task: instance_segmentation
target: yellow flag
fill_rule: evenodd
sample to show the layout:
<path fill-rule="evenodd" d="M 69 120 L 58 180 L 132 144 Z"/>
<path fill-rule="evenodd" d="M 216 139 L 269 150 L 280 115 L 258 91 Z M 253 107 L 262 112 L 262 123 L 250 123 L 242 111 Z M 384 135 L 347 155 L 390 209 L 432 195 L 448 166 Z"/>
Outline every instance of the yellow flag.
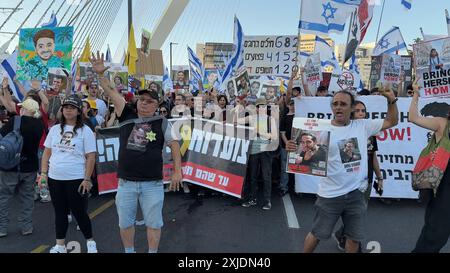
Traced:
<path fill-rule="evenodd" d="M 280 89 L 280 93 L 283 94 L 287 91 L 286 90 L 284 85 L 284 81 L 285 80 L 281 79 Z"/>
<path fill-rule="evenodd" d="M 91 49 L 89 36 L 88 35 L 86 42 L 86 43 L 81 56 L 79 60 L 79 62 L 89 62 L 89 57 L 91 57 Z"/>
<path fill-rule="evenodd" d="M 127 54 L 126 59 L 126 64 L 128 67 L 128 72 L 131 76 L 132 75 L 136 74 L 136 63 L 138 59 L 138 55 L 134 34 L 134 30 L 133 25 L 131 25 L 129 37 Z"/>

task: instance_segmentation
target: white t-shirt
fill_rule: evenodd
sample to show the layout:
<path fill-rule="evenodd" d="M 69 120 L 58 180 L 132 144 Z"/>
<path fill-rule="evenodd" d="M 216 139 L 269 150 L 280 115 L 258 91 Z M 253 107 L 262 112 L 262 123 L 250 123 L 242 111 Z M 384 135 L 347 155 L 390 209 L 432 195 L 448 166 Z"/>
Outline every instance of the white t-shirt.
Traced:
<path fill-rule="evenodd" d="M 106 117 L 107 111 L 108 110 L 106 104 L 103 100 L 100 99 L 96 99 L 96 103 L 98 110 L 98 115 L 102 116 L 104 118 Z"/>
<path fill-rule="evenodd" d="M 77 130 L 77 134 L 74 135 L 73 130 L 74 126 L 65 125 L 64 134 L 61 136 L 61 128 L 59 124 L 51 127 L 44 144 L 45 147 L 51 149 L 51 156 L 49 162 L 49 169 L 48 176 L 53 179 L 58 180 L 70 180 L 85 179 L 85 174 L 86 154 L 96 152 L 96 139 L 91 129 L 86 125 L 82 128 Z"/>
<path fill-rule="evenodd" d="M 367 185 L 368 168 L 367 147 L 367 142 L 369 137 L 377 134 L 382 128 L 384 120 L 378 119 L 376 120 L 355 120 L 351 121 L 350 125 L 343 127 L 331 126 L 330 141 L 330 145 L 328 157 L 328 175 L 320 180 L 318 195 L 325 198 L 332 198 L 344 195 L 352 191 L 363 187 Z"/>

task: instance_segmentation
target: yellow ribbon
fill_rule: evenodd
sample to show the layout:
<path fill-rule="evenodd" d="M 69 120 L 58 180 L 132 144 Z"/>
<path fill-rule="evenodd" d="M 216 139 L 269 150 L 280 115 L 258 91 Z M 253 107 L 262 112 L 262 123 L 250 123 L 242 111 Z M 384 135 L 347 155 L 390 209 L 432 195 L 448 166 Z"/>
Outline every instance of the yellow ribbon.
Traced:
<path fill-rule="evenodd" d="M 180 134 L 182 138 L 182 144 L 180 148 L 181 155 L 184 156 L 188 149 L 189 148 L 192 135 L 192 129 L 190 125 L 183 125 L 181 128 Z"/>

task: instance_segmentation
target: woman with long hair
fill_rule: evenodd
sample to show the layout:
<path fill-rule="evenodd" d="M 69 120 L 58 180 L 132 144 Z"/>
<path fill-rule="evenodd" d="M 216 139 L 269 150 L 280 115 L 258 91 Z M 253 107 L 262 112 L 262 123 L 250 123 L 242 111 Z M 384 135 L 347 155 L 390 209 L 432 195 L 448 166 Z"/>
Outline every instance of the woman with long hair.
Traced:
<path fill-rule="evenodd" d="M 446 244 L 450 235 L 450 164 L 448 164 L 435 196 L 432 190 L 421 190 L 421 197 L 428 202 L 425 214 L 425 222 L 413 252 L 418 253 L 438 253 Z M 445 111 L 443 117 L 423 117 L 419 115 L 418 110 L 419 87 L 416 82 L 413 86 L 414 93 L 409 110 L 409 121 L 416 125 L 434 132 L 437 143 L 445 134 L 449 135 L 447 129 L 450 122 L 450 113 L 447 109 L 447 117 L 445 117 Z"/>
<path fill-rule="evenodd" d="M 96 143 L 94 135 L 91 129 L 83 123 L 82 108 L 82 101 L 76 96 L 70 96 L 63 101 L 61 110 L 62 114 L 61 123 L 51 128 L 45 142 L 45 149 L 42 161 L 41 178 L 39 182 L 40 186 L 47 181 L 55 213 L 56 245 L 50 249 L 50 253 L 66 253 L 65 241 L 68 225 L 68 219 L 67 214 L 70 210 L 75 217 L 80 228 L 87 241 L 87 253 L 97 253 L 96 243 L 93 239 L 91 222 L 87 213 L 87 200 L 90 189 L 92 188 L 91 177 L 95 165 Z"/>

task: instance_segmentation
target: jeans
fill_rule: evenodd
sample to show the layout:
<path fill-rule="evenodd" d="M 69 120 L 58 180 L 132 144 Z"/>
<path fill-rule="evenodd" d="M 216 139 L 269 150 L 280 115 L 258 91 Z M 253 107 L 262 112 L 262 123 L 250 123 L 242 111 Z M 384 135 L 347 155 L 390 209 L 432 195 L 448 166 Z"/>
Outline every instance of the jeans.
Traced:
<path fill-rule="evenodd" d="M 163 181 L 153 181 L 137 182 L 120 179 L 119 181 L 119 185 L 116 197 L 116 205 L 119 218 L 119 227 L 122 229 L 127 229 L 135 225 L 138 201 L 140 205 L 146 226 L 153 229 L 160 229 L 163 225 L 163 220 L 162 213 L 164 198 L 164 190 Z"/>
<path fill-rule="evenodd" d="M 250 175 L 248 183 L 246 183 L 249 190 L 248 200 L 252 200 L 256 199 L 257 195 L 257 186 L 259 174 L 261 173 L 263 182 L 263 188 L 264 202 L 267 203 L 271 201 L 271 189 L 272 181 L 271 177 L 272 171 L 272 152 L 262 152 L 254 155 L 250 155 L 249 159 Z"/>
<path fill-rule="evenodd" d="M 281 170 L 280 178 L 280 182 L 279 189 L 282 191 L 288 191 L 289 174 L 286 172 L 287 154 L 286 150 L 283 148 L 281 148 L 280 151 Z"/>
<path fill-rule="evenodd" d="M 33 228 L 32 217 L 34 206 L 34 184 L 36 180 L 36 172 L 28 173 L 6 172 L 0 171 L 0 232 L 7 232 L 9 220 L 8 218 L 9 212 L 9 202 L 13 196 L 16 186 L 18 187 L 18 193 L 22 209 L 21 210 L 18 219 L 19 226 L 23 231 L 27 231 Z"/>

